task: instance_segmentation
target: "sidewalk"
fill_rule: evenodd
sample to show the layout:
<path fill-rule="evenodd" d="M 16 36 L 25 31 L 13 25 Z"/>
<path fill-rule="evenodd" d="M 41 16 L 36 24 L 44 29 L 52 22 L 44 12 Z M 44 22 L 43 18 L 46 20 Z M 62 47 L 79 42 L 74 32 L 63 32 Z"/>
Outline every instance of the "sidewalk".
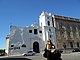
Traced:
<path fill-rule="evenodd" d="M 11 55 L 9 56 L 0 56 L 0 58 L 2 58 L 13 57 L 22 56 L 20 55 Z"/>
<path fill-rule="evenodd" d="M 0 58 L 5 58 L 9 56 L 7 56 L 0 56 Z"/>

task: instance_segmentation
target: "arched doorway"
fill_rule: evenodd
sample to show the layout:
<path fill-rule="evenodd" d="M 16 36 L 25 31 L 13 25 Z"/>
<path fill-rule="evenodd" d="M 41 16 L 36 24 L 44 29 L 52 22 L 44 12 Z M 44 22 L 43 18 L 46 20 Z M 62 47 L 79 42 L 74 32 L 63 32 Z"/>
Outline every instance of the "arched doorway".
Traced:
<path fill-rule="evenodd" d="M 33 50 L 34 52 L 39 53 L 39 43 L 38 42 L 34 42 L 33 45 Z"/>

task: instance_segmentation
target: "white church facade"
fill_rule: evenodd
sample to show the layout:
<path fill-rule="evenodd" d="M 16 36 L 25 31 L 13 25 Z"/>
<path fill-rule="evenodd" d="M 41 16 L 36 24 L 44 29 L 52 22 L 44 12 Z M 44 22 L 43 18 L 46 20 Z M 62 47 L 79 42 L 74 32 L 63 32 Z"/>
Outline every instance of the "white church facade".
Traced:
<path fill-rule="evenodd" d="M 23 27 L 19 26 L 10 26 L 10 33 L 6 38 L 6 52 L 8 55 L 12 55 L 21 54 L 26 52 L 30 50 L 32 50 L 37 53 L 39 53 L 43 51 L 45 47 L 45 44 L 48 39 L 52 39 L 51 40 L 55 45 L 56 41 L 55 28 L 51 26 L 48 26 L 49 25 L 51 24 L 49 22 L 47 26 L 47 22 L 46 24 L 46 18 L 47 17 L 43 16 L 44 12 L 40 15 L 39 21 L 40 19 L 40 26 L 36 24 L 32 24 L 31 26 L 27 26 Z"/>

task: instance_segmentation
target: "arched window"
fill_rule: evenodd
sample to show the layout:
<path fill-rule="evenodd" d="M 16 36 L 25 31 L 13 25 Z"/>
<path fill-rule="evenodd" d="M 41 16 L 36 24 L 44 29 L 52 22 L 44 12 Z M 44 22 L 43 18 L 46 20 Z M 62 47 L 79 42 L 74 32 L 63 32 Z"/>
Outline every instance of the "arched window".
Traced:
<path fill-rule="evenodd" d="M 71 48 L 73 48 L 73 43 L 71 41 L 70 44 Z"/>
<path fill-rule="evenodd" d="M 66 48 L 66 43 L 63 43 L 63 48 Z"/>
<path fill-rule="evenodd" d="M 50 21 L 48 21 L 48 26 L 50 26 Z"/>
<path fill-rule="evenodd" d="M 52 37 L 50 34 L 50 39 Z"/>

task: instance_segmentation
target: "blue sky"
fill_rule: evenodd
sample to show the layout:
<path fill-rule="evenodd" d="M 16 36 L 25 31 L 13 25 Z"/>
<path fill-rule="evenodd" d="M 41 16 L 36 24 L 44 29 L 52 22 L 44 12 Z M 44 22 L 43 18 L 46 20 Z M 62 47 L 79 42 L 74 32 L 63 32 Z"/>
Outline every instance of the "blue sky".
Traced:
<path fill-rule="evenodd" d="M 0 0 L 0 49 L 2 49 L 6 48 L 6 36 L 9 34 L 10 30 L 10 25 L 13 24 L 11 25 L 22 26 L 29 26 L 33 23 L 35 23 L 33 22 L 39 23 L 39 15 L 40 15 L 42 11 L 46 11 L 50 13 L 59 15 L 72 17 L 76 18 L 80 18 L 80 0 Z"/>

